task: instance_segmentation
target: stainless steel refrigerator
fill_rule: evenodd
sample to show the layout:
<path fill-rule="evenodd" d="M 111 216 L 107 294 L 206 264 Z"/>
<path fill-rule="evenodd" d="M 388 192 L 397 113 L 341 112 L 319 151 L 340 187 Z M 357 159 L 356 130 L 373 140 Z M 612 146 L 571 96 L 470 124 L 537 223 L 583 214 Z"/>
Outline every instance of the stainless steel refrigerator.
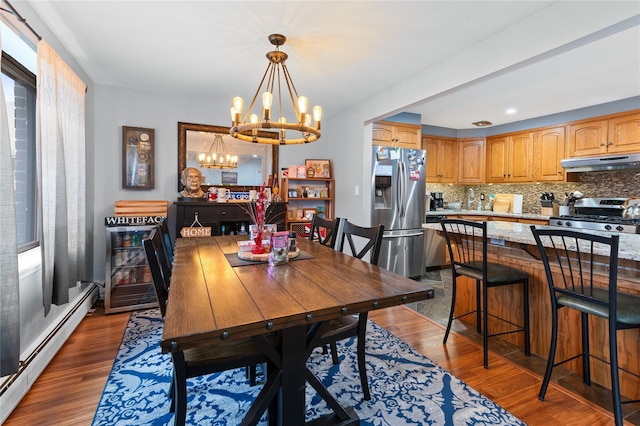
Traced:
<path fill-rule="evenodd" d="M 407 277 L 420 277 L 424 270 L 424 232 L 422 225 L 425 220 L 425 150 L 374 146 L 372 156 L 372 214 L 371 219 L 372 225 L 383 224 L 385 229 L 378 265 L 386 269 Z"/>

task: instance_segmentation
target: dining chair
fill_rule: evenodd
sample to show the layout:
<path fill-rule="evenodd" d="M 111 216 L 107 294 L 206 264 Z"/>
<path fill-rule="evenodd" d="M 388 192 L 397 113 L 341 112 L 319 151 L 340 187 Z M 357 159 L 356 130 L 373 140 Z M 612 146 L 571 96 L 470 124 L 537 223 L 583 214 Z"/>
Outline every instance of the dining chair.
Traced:
<path fill-rule="evenodd" d="M 618 359 L 617 330 L 640 328 L 640 296 L 617 291 L 619 234 L 597 235 L 578 231 L 549 228 L 540 229 L 530 226 L 544 265 L 551 301 L 552 328 L 549 353 L 546 370 L 539 394 L 540 401 L 544 399 L 551 376 L 554 367 L 577 358 L 582 358 L 583 383 L 590 385 L 590 357 L 606 362 L 591 352 L 589 338 L 589 314 L 605 320 L 608 339 L 604 336 L 595 344 L 602 345 L 608 340 L 609 361 L 614 415 L 616 425 L 623 425 L 622 404 L 640 402 L 640 400 L 621 401 Z M 581 353 L 555 363 L 558 332 L 558 311 L 565 307 L 579 312 L 581 321 L 581 336 L 582 344 Z"/>
<path fill-rule="evenodd" d="M 317 241 L 321 244 L 334 248 L 335 248 L 336 238 L 338 234 L 339 228 L 341 221 L 339 217 L 332 220 L 322 218 L 315 213 L 312 218 L 309 236 L 309 241 Z"/>
<path fill-rule="evenodd" d="M 478 333 L 482 333 L 483 343 L 483 362 L 484 368 L 488 368 L 488 338 L 493 336 L 524 332 L 524 339 L 525 355 L 530 356 L 529 294 L 528 287 L 528 273 L 519 269 L 489 261 L 487 254 L 488 241 L 487 236 L 487 221 L 480 222 L 458 219 L 444 219 L 440 221 L 448 248 L 452 272 L 452 281 L 451 304 L 447 327 L 442 344 L 446 344 L 453 320 L 476 313 L 476 329 Z M 515 324 L 510 321 L 489 313 L 488 289 L 502 286 L 522 284 L 523 321 L 522 325 Z M 455 312 L 457 288 L 457 279 L 461 276 L 468 277 L 475 281 L 476 305 L 474 310 L 456 316 Z M 488 329 L 488 316 L 510 325 L 507 331 L 491 334 Z"/>
<path fill-rule="evenodd" d="M 161 238 L 161 234 L 158 230 L 158 228 L 154 228 L 147 238 L 143 239 L 143 245 L 154 288 L 158 301 L 160 311 L 163 319 L 166 313 L 166 307 L 168 300 L 168 295 L 170 279 L 170 266 L 165 256 L 165 252 L 162 246 Z"/>
<path fill-rule="evenodd" d="M 370 400 L 371 398 L 366 370 L 365 349 L 368 313 L 364 312 L 357 315 L 347 315 L 330 321 L 328 327 L 321 335 L 318 346 L 324 347 L 330 345 L 333 364 L 339 364 L 336 342 L 355 336 L 357 337 L 357 362 L 364 400 Z M 362 259 L 368 254 L 370 263 L 377 264 L 384 230 L 384 225 L 369 227 L 361 227 L 350 222 L 342 218 L 341 230 L 337 238 L 337 251 L 343 251 L 345 239 L 348 243 L 352 256 Z"/>
<path fill-rule="evenodd" d="M 170 411 L 175 412 L 174 425 L 185 425 L 187 409 L 187 379 L 238 368 L 245 368 L 259 364 L 267 364 L 267 356 L 253 340 L 249 338 L 231 341 L 222 341 L 207 347 L 202 347 L 171 352 L 173 371 L 173 378 L 168 395 L 171 400 Z M 169 280 L 163 272 L 162 266 L 164 251 L 161 234 L 155 227 L 147 239 L 142 240 L 148 262 L 162 317 L 165 316 L 169 291 Z M 275 342 L 275 334 L 267 336 L 271 342 Z"/>

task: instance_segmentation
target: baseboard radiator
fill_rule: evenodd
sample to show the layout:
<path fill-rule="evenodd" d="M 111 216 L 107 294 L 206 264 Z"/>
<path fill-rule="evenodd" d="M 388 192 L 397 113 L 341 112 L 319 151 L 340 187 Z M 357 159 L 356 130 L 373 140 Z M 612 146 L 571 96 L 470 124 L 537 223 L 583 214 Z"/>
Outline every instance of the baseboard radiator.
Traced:
<path fill-rule="evenodd" d="M 69 306 L 57 324 L 41 339 L 41 343 L 21 362 L 18 372 L 5 378 L 0 384 L 0 425 L 3 424 L 50 362 L 92 307 L 99 295 L 99 286 L 92 282 L 82 292 L 74 304 Z"/>

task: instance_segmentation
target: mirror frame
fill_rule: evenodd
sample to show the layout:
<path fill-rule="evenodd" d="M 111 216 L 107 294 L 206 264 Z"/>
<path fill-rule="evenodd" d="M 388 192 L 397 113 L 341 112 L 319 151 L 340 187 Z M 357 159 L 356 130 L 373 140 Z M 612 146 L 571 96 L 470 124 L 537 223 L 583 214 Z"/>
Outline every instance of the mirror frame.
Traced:
<path fill-rule="evenodd" d="M 186 142 L 187 131 L 195 131 L 216 133 L 229 134 L 230 127 L 189 123 L 183 122 L 178 122 L 178 153 L 177 172 L 178 192 L 182 191 L 183 186 L 179 179 L 182 171 L 186 166 L 187 140 Z M 272 145 L 272 166 L 269 175 L 272 176 L 272 181 L 278 180 L 278 167 L 279 145 L 277 142 Z M 278 140 L 278 134 L 274 132 L 259 131 L 259 136 Z M 257 187 L 251 186 L 237 186 L 217 185 L 228 187 L 231 189 L 257 189 Z M 203 184 L 203 190 L 207 190 L 208 186 Z"/>

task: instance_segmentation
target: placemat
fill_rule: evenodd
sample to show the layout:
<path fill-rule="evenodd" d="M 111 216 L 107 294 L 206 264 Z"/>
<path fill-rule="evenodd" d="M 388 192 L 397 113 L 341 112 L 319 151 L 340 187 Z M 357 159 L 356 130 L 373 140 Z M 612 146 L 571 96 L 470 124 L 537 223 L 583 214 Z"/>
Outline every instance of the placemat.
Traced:
<path fill-rule="evenodd" d="M 256 261 L 252 261 L 241 259 L 238 257 L 237 253 L 229 253 L 224 255 L 232 267 L 244 266 L 263 263 L 268 263 L 266 262 Z M 308 253 L 304 251 L 300 250 L 300 252 L 298 256 L 289 260 L 290 262 L 300 260 L 311 259 L 314 257 Z"/>

